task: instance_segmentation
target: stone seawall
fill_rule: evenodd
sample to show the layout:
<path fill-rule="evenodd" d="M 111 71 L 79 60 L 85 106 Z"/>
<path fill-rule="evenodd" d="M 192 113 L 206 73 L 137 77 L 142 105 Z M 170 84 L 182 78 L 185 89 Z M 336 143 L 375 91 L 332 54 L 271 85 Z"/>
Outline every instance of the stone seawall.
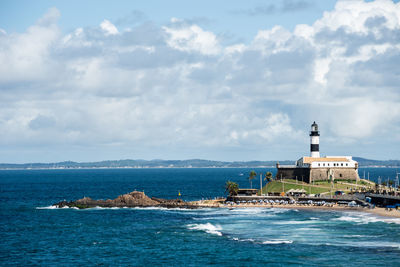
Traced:
<path fill-rule="evenodd" d="M 310 171 L 311 181 L 318 181 L 329 180 L 329 176 L 328 175 L 329 171 L 331 172 L 335 180 L 336 179 L 345 179 L 356 180 L 360 179 L 358 174 L 357 169 L 353 168 L 311 168 Z"/>

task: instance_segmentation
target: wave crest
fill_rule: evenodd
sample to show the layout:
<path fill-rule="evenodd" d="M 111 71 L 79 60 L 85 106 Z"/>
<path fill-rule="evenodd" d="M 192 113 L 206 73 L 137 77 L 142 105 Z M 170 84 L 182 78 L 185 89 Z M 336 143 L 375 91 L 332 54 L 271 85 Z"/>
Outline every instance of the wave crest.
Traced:
<path fill-rule="evenodd" d="M 362 213 L 358 214 L 359 213 L 356 213 L 352 214 L 347 214 L 338 218 L 333 219 L 337 221 L 353 222 L 359 224 L 365 224 L 381 222 L 388 223 L 400 224 L 400 219 L 398 218 L 393 218 L 377 217 L 370 214 L 366 214 Z"/>
<path fill-rule="evenodd" d="M 47 208 L 47 210 L 60 209 L 79 209 L 76 207 L 67 207 L 69 206 L 60 207 L 57 205 L 49 205 L 51 206 L 40 207 L 36 207 L 36 209 L 42 210 L 46 210 Z"/>
<path fill-rule="evenodd" d="M 207 233 L 215 235 L 222 236 L 222 232 L 220 232 L 222 229 L 223 228 L 219 225 L 214 225 L 210 223 L 205 223 L 207 224 L 193 224 L 187 225 L 188 229 L 193 230 L 198 230 L 203 231 Z"/>
<path fill-rule="evenodd" d="M 274 239 L 276 240 L 271 240 L 263 241 L 262 244 L 290 244 L 294 242 L 292 240 L 288 240 Z"/>

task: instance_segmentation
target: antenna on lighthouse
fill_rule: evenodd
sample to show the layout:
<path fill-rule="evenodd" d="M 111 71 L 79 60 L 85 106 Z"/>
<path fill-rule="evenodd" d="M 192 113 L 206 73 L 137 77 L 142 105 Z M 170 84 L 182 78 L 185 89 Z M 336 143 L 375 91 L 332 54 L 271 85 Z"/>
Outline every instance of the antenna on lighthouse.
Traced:
<path fill-rule="evenodd" d="M 320 135 L 318 130 L 318 126 L 315 122 L 311 125 L 310 138 L 310 156 L 314 158 L 318 158 L 320 157 L 319 148 L 319 137 Z"/>

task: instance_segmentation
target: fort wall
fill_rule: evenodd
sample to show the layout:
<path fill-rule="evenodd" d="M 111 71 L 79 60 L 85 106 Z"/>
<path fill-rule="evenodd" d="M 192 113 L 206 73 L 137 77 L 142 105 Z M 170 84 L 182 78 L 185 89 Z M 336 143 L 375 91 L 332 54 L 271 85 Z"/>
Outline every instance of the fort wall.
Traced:
<path fill-rule="evenodd" d="M 309 183 L 310 173 L 310 169 L 308 168 L 299 168 L 294 166 L 292 167 L 282 167 L 284 168 L 278 167 L 277 169 L 278 171 L 277 172 L 276 179 L 279 180 L 282 178 L 283 179 L 296 179 L 296 176 L 298 181 L 302 181 Z"/>
<path fill-rule="evenodd" d="M 278 167 L 277 170 L 276 180 L 285 179 L 296 179 L 296 176 L 298 181 L 302 181 L 309 183 L 313 181 L 322 181 L 329 180 L 329 175 L 328 177 L 329 170 L 333 176 L 337 180 L 341 179 L 345 180 L 349 179 L 350 180 L 355 180 L 360 179 L 356 168 L 314 168 L 290 167 Z"/>
<path fill-rule="evenodd" d="M 328 172 L 330 171 L 335 179 L 337 180 L 342 179 L 346 179 L 355 180 L 359 179 L 359 176 L 356 168 L 311 168 L 310 171 L 311 181 L 318 181 L 329 180 Z"/>

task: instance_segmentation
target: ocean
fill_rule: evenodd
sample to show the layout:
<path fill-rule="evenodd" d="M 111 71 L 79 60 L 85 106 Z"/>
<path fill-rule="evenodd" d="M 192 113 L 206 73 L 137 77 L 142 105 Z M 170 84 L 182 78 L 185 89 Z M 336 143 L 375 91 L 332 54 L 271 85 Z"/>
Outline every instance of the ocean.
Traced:
<path fill-rule="evenodd" d="M 85 196 L 97 199 L 115 198 L 119 195 L 136 190 L 144 191 L 147 195 L 165 198 L 177 198 L 179 191 L 185 201 L 212 198 L 225 195 L 224 183 L 228 180 L 238 182 L 241 187 L 250 187 L 246 178 L 251 169 L 241 168 L 223 169 L 213 168 L 193 169 L 91 169 L 69 170 L 0 170 L 0 265 L 5 266 L 45 265 L 56 266 L 95 265 L 200 266 L 208 265 L 229 266 L 249 266 L 260 265 L 283 266 L 400 266 L 400 219 L 383 217 L 359 212 L 296 210 L 277 208 L 179 210 L 159 208 L 94 208 L 85 210 L 67 209 L 54 209 L 52 204 L 64 200 L 75 200 Z M 364 171 L 369 172 L 371 180 L 377 180 L 377 176 L 394 179 L 397 169 L 385 168 L 366 168 L 359 171 L 361 178 Z M 253 187 L 259 188 L 259 179 L 254 179 Z M 276 169 L 254 169 L 258 173 Z"/>

